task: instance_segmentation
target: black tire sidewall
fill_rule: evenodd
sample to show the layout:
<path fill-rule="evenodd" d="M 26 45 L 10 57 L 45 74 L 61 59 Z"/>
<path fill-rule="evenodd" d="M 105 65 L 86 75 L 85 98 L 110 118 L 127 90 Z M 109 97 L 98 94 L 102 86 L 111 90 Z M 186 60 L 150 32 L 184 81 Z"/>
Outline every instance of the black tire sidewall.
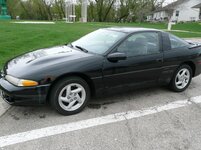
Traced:
<path fill-rule="evenodd" d="M 88 85 L 86 81 L 81 78 L 77 77 L 68 77 L 70 78 L 65 78 L 58 81 L 53 87 L 51 91 L 51 95 L 50 100 L 52 107 L 57 110 L 60 114 L 65 115 L 71 115 L 76 114 L 80 112 L 84 109 L 88 102 L 90 98 L 90 90 Z M 59 104 L 58 98 L 61 91 L 64 87 L 72 83 L 77 83 L 81 85 L 82 85 L 85 90 L 86 94 L 86 98 L 84 103 L 83 103 L 81 107 L 76 110 L 72 111 L 67 111 L 62 108 Z"/>
<path fill-rule="evenodd" d="M 189 86 L 192 80 L 192 73 L 193 75 L 192 68 L 188 65 L 184 65 L 186 64 L 182 65 L 175 71 L 175 72 L 171 81 L 170 86 L 171 89 L 176 92 L 182 92 L 186 90 Z M 179 71 L 183 69 L 188 69 L 190 73 L 190 78 L 189 82 L 186 87 L 182 89 L 178 89 L 176 86 L 175 79 Z"/>

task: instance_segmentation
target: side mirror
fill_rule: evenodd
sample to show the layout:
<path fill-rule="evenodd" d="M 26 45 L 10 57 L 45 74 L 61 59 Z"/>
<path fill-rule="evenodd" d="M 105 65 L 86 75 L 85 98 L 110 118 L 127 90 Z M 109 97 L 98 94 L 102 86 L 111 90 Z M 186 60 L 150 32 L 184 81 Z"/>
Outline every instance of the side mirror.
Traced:
<path fill-rule="evenodd" d="M 109 54 L 107 57 L 108 60 L 114 62 L 116 62 L 120 60 L 126 60 L 127 57 L 125 53 L 118 52 L 114 52 L 116 53 Z"/>

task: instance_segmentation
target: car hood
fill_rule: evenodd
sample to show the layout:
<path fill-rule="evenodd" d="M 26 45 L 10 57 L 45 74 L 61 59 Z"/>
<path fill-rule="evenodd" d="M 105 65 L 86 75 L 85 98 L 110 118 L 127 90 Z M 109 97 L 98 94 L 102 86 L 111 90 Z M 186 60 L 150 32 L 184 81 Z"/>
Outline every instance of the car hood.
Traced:
<path fill-rule="evenodd" d="M 25 74 L 27 72 L 31 72 L 35 70 L 35 69 L 39 70 L 39 69 L 43 70 L 47 68 L 46 67 L 57 65 L 70 61 L 74 61 L 78 59 L 83 59 L 92 55 L 92 54 L 81 52 L 83 51 L 75 50 L 67 46 L 57 46 L 57 47 L 42 49 L 28 53 L 25 54 L 17 57 L 7 62 L 7 63 L 4 69 L 5 73 L 8 74 L 16 76 Z"/>

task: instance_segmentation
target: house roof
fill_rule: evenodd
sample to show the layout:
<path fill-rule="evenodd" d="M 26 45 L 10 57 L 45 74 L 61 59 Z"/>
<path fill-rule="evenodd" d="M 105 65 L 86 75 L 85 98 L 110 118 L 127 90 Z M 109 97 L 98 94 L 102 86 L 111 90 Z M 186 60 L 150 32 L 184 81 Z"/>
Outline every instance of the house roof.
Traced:
<path fill-rule="evenodd" d="M 162 7 L 164 8 L 168 9 L 166 8 L 171 8 L 176 7 L 174 6 L 184 3 L 182 2 L 190 1 L 188 0 L 178 0 L 174 2 L 167 5 L 168 6 Z"/>
<path fill-rule="evenodd" d="M 199 4 L 192 7 L 193 8 L 201 8 L 201 3 Z"/>
<path fill-rule="evenodd" d="M 188 0 L 178 0 L 174 2 L 169 4 L 164 7 L 158 9 L 153 12 L 157 12 L 164 11 L 169 11 L 174 10 L 174 8 L 175 6 L 183 3 L 183 2 L 190 1 Z"/>

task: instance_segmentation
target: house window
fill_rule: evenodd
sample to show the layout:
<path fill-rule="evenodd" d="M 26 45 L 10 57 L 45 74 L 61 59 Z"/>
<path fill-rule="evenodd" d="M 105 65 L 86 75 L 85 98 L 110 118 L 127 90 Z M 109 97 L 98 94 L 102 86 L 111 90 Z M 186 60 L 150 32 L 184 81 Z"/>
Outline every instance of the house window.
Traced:
<path fill-rule="evenodd" d="M 180 17 L 179 16 L 180 11 L 176 11 L 176 17 Z"/>

